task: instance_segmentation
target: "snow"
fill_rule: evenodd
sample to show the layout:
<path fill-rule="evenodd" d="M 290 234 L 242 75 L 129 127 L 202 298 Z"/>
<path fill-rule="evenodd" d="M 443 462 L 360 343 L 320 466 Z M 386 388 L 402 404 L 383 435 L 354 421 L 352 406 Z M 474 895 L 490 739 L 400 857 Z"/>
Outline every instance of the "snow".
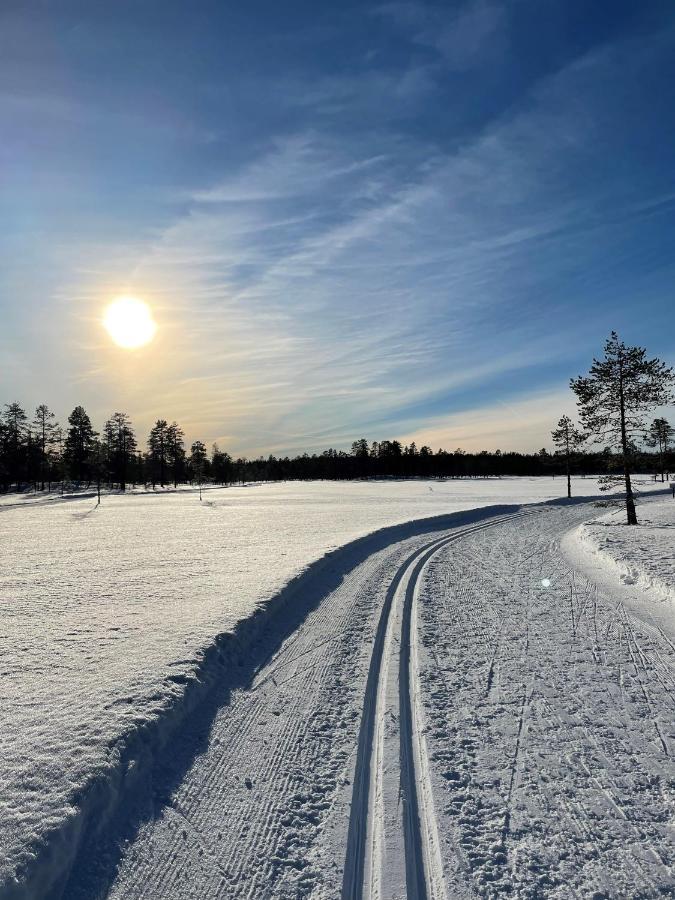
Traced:
<path fill-rule="evenodd" d="M 68 898 L 107 896 L 112 900 L 230 898 L 429 897 L 652 897 L 673 895 L 673 741 L 672 710 L 675 649 L 569 567 L 559 548 L 560 538 L 594 512 L 592 507 L 559 505 L 512 513 L 460 514 L 449 527 L 364 547 L 360 562 L 346 554 L 335 560 L 334 579 L 309 569 L 302 594 L 322 597 L 252 682 L 218 707 L 207 729 L 203 718 L 191 719 L 171 757 L 180 763 L 161 766 L 139 827 L 115 854 L 112 875 L 102 880 L 93 861 L 107 857 L 106 844 L 93 844 L 87 862 L 67 886 Z M 425 861 L 409 867 L 411 841 L 402 824 L 409 823 Z M 190 753 L 190 733 L 206 732 L 205 741 Z"/>
<path fill-rule="evenodd" d="M 562 479 L 498 479 L 493 480 L 324 483 L 296 483 L 209 490 L 200 504 L 196 492 L 108 494 L 98 508 L 93 497 L 12 500 L 9 496 L 0 505 L 0 600 L 3 612 L 0 652 L 2 683 L 0 742 L 3 776 L 0 791 L 0 895 L 5 896 L 40 896 L 68 866 L 77 851 L 82 831 L 93 818 L 104 820 L 130 770 L 155 746 L 171 740 L 172 729 L 198 701 L 200 681 L 207 677 L 209 652 L 230 665 L 235 644 L 240 658 L 255 641 L 259 608 L 284 595 L 282 589 L 328 552 L 375 530 L 412 520 L 494 505 L 546 501 L 565 490 Z M 573 490 L 589 495 L 597 492 L 594 480 L 577 479 Z M 236 632 L 237 641 L 229 644 L 221 638 Z"/>
<path fill-rule="evenodd" d="M 675 735 L 672 716 L 675 648 L 665 635 L 635 619 L 627 608 L 571 568 L 559 548 L 560 536 L 593 511 L 571 508 L 541 513 L 515 527 L 504 525 L 466 537 L 461 554 L 455 546 L 441 550 L 429 563 L 420 596 L 420 682 L 427 719 L 427 739 L 448 894 L 453 897 L 671 897 L 675 889 L 672 823 Z"/>
<path fill-rule="evenodd" d="M 586 552 L 594 555 L 598 563 L 605 567 L 607 571 L 626 585 L 635 585 L 665 601 L 675 602 L 675 499 L 652 500 L 638 507 L 638 527 L 628 527 L 625 523 L 625 510 L 619 508 L 591 522 L 580 526 L 575 536 Z"/>

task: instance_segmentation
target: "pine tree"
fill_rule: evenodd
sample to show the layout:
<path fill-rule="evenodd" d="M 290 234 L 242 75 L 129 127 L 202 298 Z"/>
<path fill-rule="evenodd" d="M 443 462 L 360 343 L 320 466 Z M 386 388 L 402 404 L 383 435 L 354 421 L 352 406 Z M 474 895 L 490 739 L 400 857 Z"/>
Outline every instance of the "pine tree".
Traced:
<path fill-rule="evenodd" d="M 644 434 L 645 418 L 648 411 L 671 401 L 674 377 L 673 370 L 657 359 L 647 359 L 645 349 L 640 347 L 628 347 L 620 340 L 616 332 L 612 332 L 605 344 L 603 360 L 594 359 L 588 375 L 571 380 L 571 387 L 576 395 L 582 423 L 596 443 L 604 443 L 618 452 L 622 470 L 622 476 L 608 475 L 603 480 L 605 489 L 621 480 L 625 485 L 627 524 L 637 525 L 634 493 L 631 479 L 635 441 Z"/>
<path fill-rule="evenodd" d="M 674 432 L 673 428 L 665 418 L 655 418 L 651 424 L 645 440 L 645 442 L 648 446 L 658 448 L 661 478 L 662 484 L 665 480 L 665 457 Z"/>
<path fill-rule="evenodd" d="M 174 487 L 176 488 L 179 480 L 183 480 L 185 464 L 184 432 L 175 421 L 167 428 L 168 455 L 174 482 Z"/>
<path fill-rule="evenodd" d="M 352 443 L 351 450 L 351 454 L 356 460 L 356 472 L 359 477 L 367 477 L 369 470 L 369 451 L 367 439 L 362 438 Z"/>
<path fill-rule="evenodd" d="M 190 466 L 193 473 L 197 476 L 199 485 L 199 490 L 200 502 L 202 498 L 202 485 L 206 466 L 208 459 L 205 445 L 200 441 L 196 441 L 191 445 L 190 456 Z"/>
<path fill-rule="evenodd" d="M 354 457 L 367 459 L 369 456 L 369 451 L 367 439 L 362 438 L 352 443 L 351 452 Z"/>
<path fill-rule="evenodd" d="M 161 487 L 165 487 L 166 473 L 169 456 L 169 440 L 168 431 L 169 427 L 166 420 L 157 420 L 151 431 L 148 439 L 149 455 L 153 488 L 156 483 L 158 475 Z"/>
<path fill-rule="evenodd" d="M 46 404 L 41 404 L 36 409 L 33 423 L 39 448 L 39 467 L 41 486 L 41 490 L 45 490 L 45 472 L 49 470 L 50 454 L 56 440 L 56 431 L 59 425 L 55 420 L 55 415 Z"/>
<path fill-rule="evenodd" d="M 93 428 L 90 418 L 82 406 L 76 406 L 68 418 L 69 427 L 64 446 L 64 455 L 71 477 L 80 482 L 84 480 L 85 476 L 90 477 L 91 473 L 90 465 L 92 453 L 97 435 Z"/>
<path fill-rule="evenodd" d="M 572 498 L 571 487 L 571 462 L 573 455 L 582 445 L 586 441 L 587 437 L 584 433 L 576 429 L 572 421 L 567 415 L 563 415 L 559 420 L 557 424 L 557 428 L 551 432 L 553 441 L 556 447 L 556 454 L 563 457 L 565 460 L 567 483 L 567 494 L 568 498 Z"/>
<path fill-rule="evenodd" d="M 106 442 L 106 452 L 109 470 L 113 481 L 118 483 L 122 492 L 126 490 L 129 469 L 136 450 L 136 439 L 129 416 L 122 412 L 115 412 L 106 423 L 104 431 Z"/>
<path fill-rule="evenodd" d="M 64 442 L 64 429 L 60 424 L 55 428 L 54 435 L 54 448 L 50 453 L 50 471 L 53 469 L 58 476 L 61 486 L 61 494 L 63 496 L 65 475 Z"/>
<path fill-rule="evenodd" d="M 16 482 L 16 489 L 20 490 L 20 483 L 25 464 L 27 429 L 27 416 L 21 405 L 17 403 L 5 404 L 5 411 L 3 415 L 3 454 L 9 482 Z"/>
<path fill-rule="evenodd" d="M 226 484 L 232 480 L 232 469 L 233 467 L 231 455 L 225 451 L 221 451 L 215 442 L 212 447 L 211 466 L 212 477 L 217 483 Z"/>

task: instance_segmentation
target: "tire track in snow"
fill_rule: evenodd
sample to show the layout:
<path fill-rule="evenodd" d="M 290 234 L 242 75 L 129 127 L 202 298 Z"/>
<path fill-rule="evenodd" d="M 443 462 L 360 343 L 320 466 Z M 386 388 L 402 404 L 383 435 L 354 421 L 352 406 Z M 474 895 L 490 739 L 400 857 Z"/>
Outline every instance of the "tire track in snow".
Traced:
<path fill-rule="evenodd" d="M 442 548 L 466 536 L 530 514 L 516 513 L 455 531 L 452 535 L 432 541 L 415 551 L 398 569 L 385 596 L 375 636 L 367 678 L 358 744 L 342 888 L 342 900 L 373 900 L 380 895 L 382 874 L 377 865 L 382 860 L 376 848 L 383 844 L 382 817 L 377 808 L 382 802 L 383 757 L 380 745 L 386 708 L 386 687 L 383 676 L 387 665 L 386 655 L 393 652 L 395 642 L 390 622 L 395 604 L 400 603 L 399 716 L 400 740 L 400 779 L 405 857 L 406 888 L 408 900 L 444 900 L 443 872 L 437 848 L 438 840 L 424 738 L 421 732 L 422 713 L 417 682 L 416 655 L 411 666 L 411 652 L 416 646 L 412 619 L 420 576 L 427 563 Z"/>

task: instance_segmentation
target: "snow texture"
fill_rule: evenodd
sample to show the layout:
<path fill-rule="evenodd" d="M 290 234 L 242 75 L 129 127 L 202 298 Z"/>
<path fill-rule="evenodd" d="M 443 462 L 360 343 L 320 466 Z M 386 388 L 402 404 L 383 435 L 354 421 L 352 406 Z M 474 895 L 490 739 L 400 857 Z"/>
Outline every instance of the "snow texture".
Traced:
<path fill-rule="evenodd" d="M 336 897 L 340 890 L 364 693 L 382 606 L 397 569 L 435 537 L 489 515 L 517 512 L 516 504 L 551 499 L 564 484 L 550 479 L 506 479 L 464 482 L 389 482 L 264 485 L 208 491 L 202 504 L 194 492 L 106 496 L 97 508 L 92 497 L 0 504 L 3 698 L 0 735 L 3 777 L 0 798 L 0 897 L 101 896 L 120 862 L 121 874 L 111 896 Z M 511 526 L 491 569 L 492 588 L 482 580 L 473 555 L 456 572 L 457 583 L 475 582 L 478 620 L 502 597 L 502 579 L 513 583 L 512 599 L 501 599 L 501 617 L 523 609 L 523 586 L 512 575 L 525 559 L 529 581 L 542 570 L 526 547 L 543 552 L 569 527 L 588 517 L 589 509 L 549 510 L 554 528 Z M 549 619 L 545 648 L 556 683 L 570 676 L 553 657 L 557 640 L 566 649 L 568 613 L 559 611 L 560 621 Z M 411 748 L 413 772 L 428 745 L 431 765 L 418 787 L 423 800 L 439 790 L 434 747 L 418 738 Z M 652 723 L 669 755 L 672 736 L 662 721 L 663 694 L 650 681 L 644 692 Z M 423 647 L 413 648 L 412 691 L 427 649 L 424 596 L 419 596 Z M 403 595 L 392 598 L 392 627 L 401 629 L 411 608 Z M 670 889 L 662 847 L 655 851 L 652 883 Z M 467 665 L 491 646 L 480 630 L 466 643 Z M 630 752 L 650 771 L 653 735 Z M 449 622 L 440 622 L 431 643 L 446 646 Z M 574 490 L 592 495 L 596 483 L 579 479 Z M 448 515 L 501 502 L 512 507 Z M 588 607 L 575 597 L 571 602 L 582 623 Z M 505 725 L 507 735 L 522 731 L 524 718 Z M 517 616 L 511 627 L 514 648 L 523 623 Z M 514 749 L 496 733 L 497 753 Z M 605 668 L 594 690 L 608 690 Z M 647 681 L 627 673 L 631 690 Z M 470 884 L 489 889 L 480 871 Z M 408 717 L 418 722 L 421 708 L 413 705 Z M 597 882 L 582 875 L 579 891 Z M 390 660 L 381 667 L 392 674 L 398 664 Z M 455 826 L 440 819 L 444 836 Z M 382 647 L 398 647 L 395 633 Z M 385 691 L 383 708 L 396 707 Z M 671 665 L 667 649 L 658 658 Z"/>
<path fill-rule="evenodd" d="M 379 542 L 367 538 L 359 553 L 338 553 L 323 573 L 311 569 L 302 581 L 302 594 L 322 598 L 248 685 L 218 705 L 211 719 L 192 719 L 168 760 L 158 767 L 134 828 L 112 844 L 94 843 L 66 887 L 68 898 L 107 896 L 112 900 L 213 898 L 355 900 L 368 898 L 573 897 L 668 897 L 674 892 L 672 815 L 675 804 L 673 705 L 675 646 L 573 570 L 559 549 L 560 538 L 594 512 L 590 507 L 564 505 L 520 510 L 516 507 L 486 510 L 426 524 L 417 535 L 394 529 Z M 205 735 L 196 752 L 190 745 L 197 733 Z M 412 845 L 422 860 L 408 866 Z"/>
<path fill-rule="evenodd" d="M 666 601 L 675 602 L 675 500 L 671 497 L 657 501 L 651 501 L 638 508 L 639 525 L 631 528 L 625 524 L 625 512 L 621 507 L 589 523 L 580 526 L 576 536 L 586 551 L 595 554 L 598 561 L 626 585 L 634 584 Z"/>
<path fill-rule="evenodd" d="M 0 734 L 3 774 L 0 798 L 0 897 L 40 897 L 61 885 L 86 845 L 116 818 L 122 797 L 144 788 L 143 776 L 170 745 L 188 716 L 194 715 L 211 687 L 228 692 L 247 684 L 271 646 L 286 637 L 323 594 L 323 582 L 310 597 L 302 573 L 320 558 L 324 561 L 309 574 L 319 579 L 343 558 L 330 552 L 375 530 L 405 522 L 498 503 L 538 502 L 555 496 L 564 483 L 550 479 L 504 479 L 491 481 L 330 483 L 263 485 L 207 491 L 201 504 L 194 492 L 108 496 L 95 508 L 93 498 L 35 499 L 0 505 L 0 600 L 4 612 L 0 648 L 3 690 Z M 353 559 L 381 545 L 355 544 L 341 563 L 343 575 L 353 569 Z M 382 537 L 384 543 L 406 539 L 425 529 L 420 524 Z M 578 480 L 575 491 L 594 494 L 595 482 Z M 275 614 L 277 634 L 260 641 Z M 358 716 L 353 706 L 343 714 L 350 721 Z M 442 527 L 429 521 L 426 531 Z"/>
<path fill-rule="evenodd" d="M 442 549 L 429 564 L 420 600 L 421 680 L 428 723 L 427 744 L 433 774 L 448 891 L 451 897 L 656 897 L 674 892 L 672 816 L 675 803 L 673 716 L 675 647 L 665 634 L 638 621 L 628 609 L 572 569 L 558 547 L 561 535 L 579 519 L 579 510 L 563 509 L 533 517 L 514 527 L 506 525 L 466 537 L 461 554 Z"/>

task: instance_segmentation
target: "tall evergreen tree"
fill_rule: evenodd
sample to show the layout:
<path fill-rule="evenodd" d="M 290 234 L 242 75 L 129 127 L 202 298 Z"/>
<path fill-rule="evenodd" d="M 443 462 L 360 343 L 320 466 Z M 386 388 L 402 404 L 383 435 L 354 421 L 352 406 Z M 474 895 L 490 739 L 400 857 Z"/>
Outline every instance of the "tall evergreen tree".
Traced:
<path fill-rule="evenodd" d="M 167 420 L 157 420 L 151 431 L 148 439 L 149 457 L 153 487 L 158 479 L 162 488 L 165 486 L 167 469 L 169 460 L 169 437 L 168 433 L 169 427 Z"/>
<path fill-rule="evenodd" d="M 96 437 L 90 418 L 83 407 L 78 404 L 68 418 L 69 426 L 64 445 L 64 455 L 70 476 L 79 482 L 91 478 L 91 457 Z"/>
<path fill-rule="evenodd" d="M 659 455 L 659 464 L 662 484 L 665 480 L 665 457 L 673 435 L 673 428 L 665 418 L 655 418 L 651 424 L 645 440 L 646 445 L 656 448 Z"/>
<path fill-rule="evenodd" d="M 178 481 L 183 480 L 185 472 L 184 432 L 175 421 L 167 428 L 168 456 L 175 488 L 177 487 Z"/>
<path fill-rule="evenodd" d="M 644 435 L 646 413 L 655 407 L 664 405 L 672 400 L 672 388 L 675 377 L 672 370 L 657 358 L 648 359 L 644 348 L 626 346 L 619 338 L 617 332 L 612 332 L 605 344 L 603 360 L 594 359 L 588 375 L 571 380 L 571 387 L 576 395 L 582 423 L 597 443 L 604 443 L 619 452 L 622 476 L 607 475 L 603 486 L 608 487 L 620 480 L 625 484 L 627 524 L 637 525 L 634 493 L 631 478 L 635 453 L 635 441 Z"/>
<path fill-rule="evenodd" d="M 367 440 L 362 438 L 353 442 L 351 446 L 351 453 L 356 461 L 356 474 L 360 477 L 366 477 L 369 472 L 369 449 Z"/>
<path fill-rule="evenodd" d="M 17 402 L 6 404 L 3 416 L 3 434 L 5 466 L 7 471 L 8 481 L 16 483 L 16 490 L 20 489 L 21 477 L 24 471 L 26 458 L 27 420 L 26 412 Z"/>
<path fill-rule="evenodd" d="M 56 439 L 55 437 L 58 424 L 55 419 L 55 415 L 46 404 L 41 404 L 36 408 L 33 425 L 39 450 L 39 470 L 41 486 L 41 490 L 45 490 L 45 473 L 50 471 L 50 455 Z"/>
<path fill-rule="evenodd" d="M 129 416 L 122 412 L 115 412 L 106 423 L 104 430 L 109 470 L 113 480 L 119 484 L 121 491 L 125 492 L 128 478 L 128 474 L 136 449 L 136 439 Z"/>
<path fill-rule="evenodd" d="M 190 467 L 193 474 L 198 480 L 201 501 L 202 495 L 202 485 L 204 477 L 206 465 L 208 461 L 207 451 L 205 445 L 200 441 L 196 441 L 191 445 L 190 454 Z"/>
<path fill-rule="evenodd" d="M 61 494 L 63 494 L 64 487 L 65 473 L 64 445 L 65 435 L 63 427 L 59 424 L 55 429 L 54 434 L 54 446 L 50 454 L 50 470 L 53 469 L 58 476 L 61 484 Z"/>
<path fill-rule="evenodd" d="M 221 450 L 215 442 L 212 449 L 211 466 L 212 477 L 216 483 L 227 484 L 232 480 L 232 470 L 233 466 L 230 454 Z"/>
<path fill-rule="evenodd" d="M 567 415 L 563 415 L 558 421 L 556 429 L 551 432 L 557 455 L 563 457 L 565 461 L 565 467 L 567 482 L 567 496 L 571 499 L 571 463 L 573 456 L 587 439 L 587 435 L 575 427 L 572 421 Z"/>

